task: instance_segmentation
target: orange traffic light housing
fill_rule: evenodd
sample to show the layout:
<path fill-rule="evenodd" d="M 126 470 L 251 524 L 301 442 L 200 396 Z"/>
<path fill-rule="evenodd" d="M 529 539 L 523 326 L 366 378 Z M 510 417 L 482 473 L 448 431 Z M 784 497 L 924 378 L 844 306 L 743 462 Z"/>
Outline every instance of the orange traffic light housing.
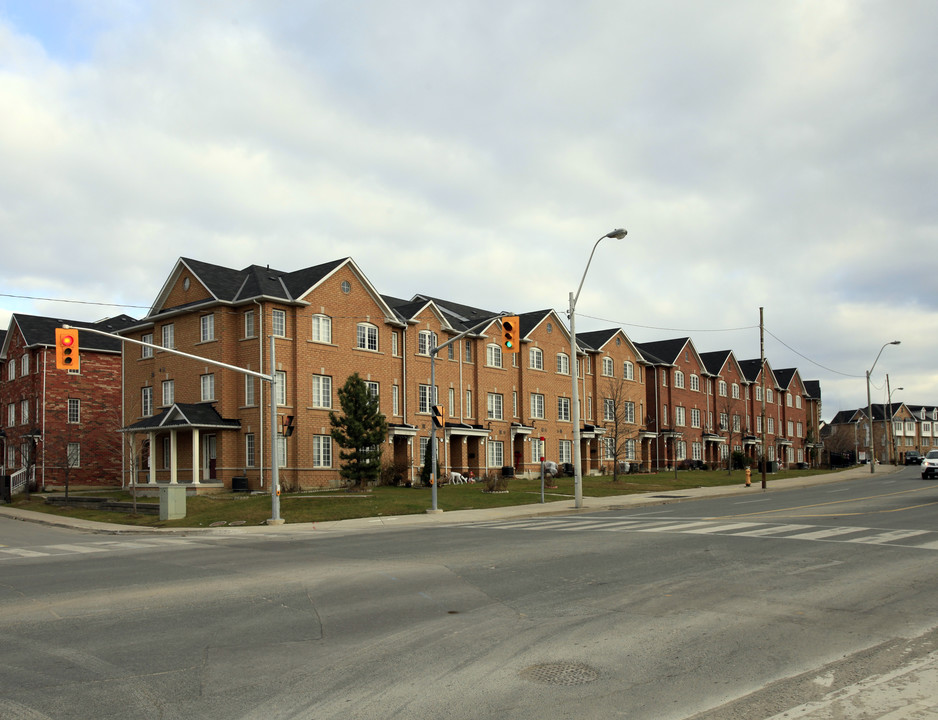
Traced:
<path fill-rule="evenodd" d="M 56 357 L 56 369 L 73 370 L 78 371 L 80 367 L 79 345 L 78 330 L 74 328 L 55 328 Z"/>
<path fill-rule="evenodd" d="M 432 421 L 436 427 L 441 429 L 445 427 L 446 420 L 443 405 L 433 405 L 431 409 Z"/>
<path fill-rule="evenodd" d="M 519 353 L 520 329 L 519 316 L 505 316 L 501 318 L 501 348 L 503 353 Z"/>

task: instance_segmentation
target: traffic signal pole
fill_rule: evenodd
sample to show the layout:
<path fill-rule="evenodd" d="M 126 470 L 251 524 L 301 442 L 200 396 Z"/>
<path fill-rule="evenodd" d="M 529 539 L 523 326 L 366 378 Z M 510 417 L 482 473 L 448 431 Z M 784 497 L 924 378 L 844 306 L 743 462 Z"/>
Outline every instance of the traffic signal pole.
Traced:
<path fill-rule="evenodd" d="M 434 345 L 429 351 L 431 366 L 430 396 L 429 403 L 431 407 L 437 403 L 435 373 L 435 360 L 439 351 L 458 341 L 467 335 L 476 331 L 496 320 L 500 319 L 506 315 L 499 315 L 483 321 L 471 328 L 460 333 L 439 346 Z M 443 512 L 438 508 L 438 489 L 439 479 L 437 470 L 438 460 L 438 452 L 436 440 L 436 425 L 431 419 L 431 432 L 430 436 L 431 448 L 431 508 L 426 512 L 431 513 Z"/>
<path fill-rule="evenodd" d="M 271 372 L 269 375 L 173 349 L 129 338 L 92 328 L 63 325 L 63 329 L 96 334 L 116 339 L 121 342 L 151 348 L 172 354 L 196 360 L 202 363 L 234 371 L 246 375 L 253 376 L 270 383 L 270 432 L 272 449 L 271 456 L 271 502 L 272 512 L 267 524 L 281 524 L 285 521 L 280 516 L 279 489 L 279 454 L 276 446 L 277 430 L 277 385 L 275 369 L 275 337 L 271 334 L 270 361 Z"/>

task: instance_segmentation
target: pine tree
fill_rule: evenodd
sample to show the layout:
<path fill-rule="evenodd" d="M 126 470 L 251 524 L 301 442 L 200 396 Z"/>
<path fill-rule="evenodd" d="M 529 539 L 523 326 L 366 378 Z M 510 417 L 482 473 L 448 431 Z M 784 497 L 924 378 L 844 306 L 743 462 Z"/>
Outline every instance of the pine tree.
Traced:
<path fill-rule="evenodd" d="M 384 415 L 380 412 L 378 398 L 373 395 L 358 374 L 354 373 L 338 391 L 338 397 L 342 410 L 342 416 L 330 411 L 331 436 L 342 449 L 339 455 L 342 463 L 338 472 L 353 486 L 360 489 L 366 482 L 376 480 L 379 474 L 382 445 L 387 436 L 387 423 Z"/>

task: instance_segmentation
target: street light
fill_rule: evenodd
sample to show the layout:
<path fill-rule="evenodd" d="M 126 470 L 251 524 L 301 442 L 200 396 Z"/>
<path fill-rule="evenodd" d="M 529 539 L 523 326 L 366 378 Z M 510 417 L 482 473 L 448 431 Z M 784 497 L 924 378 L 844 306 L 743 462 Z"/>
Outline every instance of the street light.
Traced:
<path fill-rule="evenodd" d="M 891 457 L 889 460 L 891 463 L 898 464 L 898 457 L 897 438 L 894 427 L 892 427 L 893 422 L 892 397 L 893 392 L 904 390 L 904 387 L 897 388 L 888 390 L 888 411 L 889 425 L 887 425 L 887 430 L 890 434 L 890 447 Z M 889 384 L 887 375 L 887 390 Z"/>
<path fill-rule="evenodd" d="M 873 437 L 873 422 L 871 398 L 870 387 L 870 377 L 875 366 L 885 347 L 889 345 L 898 345 L 902 341 L 896 340 L 884 344 L 877 355 L 871 368 L 866 373 L 866 381 L 868 401 L 868 407 L 870 430 L 870 472 L 875 474 L 875 443 Z"/>
<path fill-rule="evenodd" d="M 572 393 L 573 450 L 575 489 L 575 508 L 582 508 L 582 471 L 580 459 L 580 423 L 577 362 L 577 350 L 575 324 L 575 307 L 581 291 L 591 262 L 597 246 L 605 238 L 622 239 L 628 234 L 625 229 L 620 228 L 612 231 L 599 238 L 594 245 L 576 293 L 570 292 L 569 297 L 569 309 L 571 356 Z"/>

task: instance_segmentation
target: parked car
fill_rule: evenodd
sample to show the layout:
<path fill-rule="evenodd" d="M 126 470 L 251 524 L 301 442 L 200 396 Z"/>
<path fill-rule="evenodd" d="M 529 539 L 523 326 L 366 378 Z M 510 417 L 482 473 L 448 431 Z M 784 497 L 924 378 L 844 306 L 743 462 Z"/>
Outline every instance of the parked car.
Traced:
<path fill-rule="evenodd" d="M 921 464 L 922 460 L 921 454 L 917 451 L 905 451 L 905 465 Z"/>
<path fill-rule="evenodd" d="M 938 475 L 938 450 L 929 450 L 922 460 L 921 467 L 922 479 L 928 479 Z"/>

